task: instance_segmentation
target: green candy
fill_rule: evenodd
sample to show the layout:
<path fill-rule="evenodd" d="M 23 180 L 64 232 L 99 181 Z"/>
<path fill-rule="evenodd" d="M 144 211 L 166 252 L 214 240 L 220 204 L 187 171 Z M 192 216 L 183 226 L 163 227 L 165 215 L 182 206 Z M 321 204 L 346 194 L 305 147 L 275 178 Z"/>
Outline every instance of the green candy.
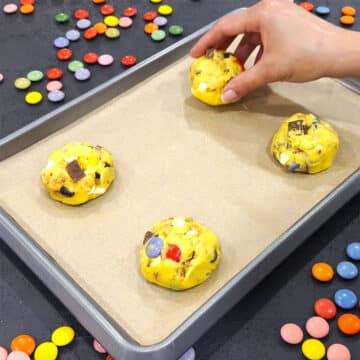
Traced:
<path fill-rule="evenodd" d="M 70 17 L 68 14 L 64 13 L 59 13 L 55 15 L 55 21 L 58 23 L 65 23 L 69 21 Z"/>
<path fill-rule="evenodd" d="M 116 28 L 108 28 L 105 33 L 105 36 L 110 39 L 115 39 L 120 37 L 120 31 Z"/>
<path fill-rule="evenodd" d="M 44 77 L 44 75 L 42 71 L 38 70 L 31 70 L 27 75 L 27 79 L 31 81 L 32 82 L 37 82 L 41 81 Z"/>
<path fill-rule="evenodd" d="M 183 34 L 184 30 L 184 28 L 182 26 L 178 25 L 171 25 L 169 28 L 169 33 L 174 36 L 179 36 Z"/>
<path fill-rule="evenodd" d="M 151 34 L 151 38 L 155 41 L 161 41 L 165 39 L 166 37 L 166 32 L 163 30 L 158 30 L 156 31 Z"/>
<path fill-rule="evenodd" d="M 14 83 L 15 88 L 20 90 L 24 90 L 28 89 L 31 85 L 31 81 L 27 78 L 23 77 L 19 78 L 17 78 Z"/>
<path fill-rule="evenodd" d="M 83 62 L 76 60 L 73 61 L 68 64 L 68 70 L 75 73 L 78 70 L 84 68 L 84 66 Z"/>

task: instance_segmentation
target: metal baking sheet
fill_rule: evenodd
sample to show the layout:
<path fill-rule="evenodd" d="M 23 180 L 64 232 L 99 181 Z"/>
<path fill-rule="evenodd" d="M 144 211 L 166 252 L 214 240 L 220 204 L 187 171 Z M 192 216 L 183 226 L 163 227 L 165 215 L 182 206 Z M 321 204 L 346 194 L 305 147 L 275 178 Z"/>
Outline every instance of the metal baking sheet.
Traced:
<path fill-rule="evenodd" d="M 120 95 L 114 96 L 117 90 L 115 82 L 97 93 L 100 107 L 91 107 L 92 111 L 71 125 L 2 162 L 0 169 L 0 235 L 4 240 L 75 315 L 79 320 L 117 359 L 132 360 L 153 359 L 164 360 L 174 359 L 183 352 L 243 296 L 359 190 L 359 126 L 354 116 L 359 110 L 358 97 L 333 81 L 326 79 L 306 85 L 290 85 L 278 84 L 253 94 L 238 105 L 214 110 L 197 102 L 190 97 L 187 76 L 189 59 L 183 59 L 146 80 L 142 86 L 137 86 Z M 68 232 L 69 208 L 52 202 L 40 188 L 38 172 L 50 149 L 79 137 L 85 133 L 89 140 L 100 141 L 112 149 L 117 160 L 121 159 L 123 153 L 132 158 L 130 162 L 120 161 L 125 167 L 119 169 L 121 185 L 114 184 L 108 195 L 80 208 L 81 218 L 87 221 L 76 224 L 85 228 L 96 221 L 92 214 L 98 206 L 103 211 L 102 220 L 106 221 L 110 208 L 115 226 L 107 234 L 110 243 L 118 233 L 116 229 L 120 219 L 117 206 L 128 213 L 140 215 L 131 217 L 129 224 L 131 235 L 143 232 L 145 222 L 150 226 L 161 214 L 175 215 L 174 210 L 184 213 L 187 208 L 211 228 L 217 230 L 224 245 L 224 261 L 215 276 L 208 282 L 193 290 L 169 296 L 174 305 L 186 308 L 197 304 L 187 315 L 177 319 L 178 325 L 158 341 L 144 340 L 134 333 L 111 312 L 94 288 L 76 272 L 78 265 L 87 258 L 106 265 L 113 248 L 102 258 L 103 251 L 98 251 L 94 259 L 89 258 L 88 248 L 84 247 L 76 254 L 77 262 L 67 263 L 64 247 L 51 248 L 52 243 L 76 242 Z M 312 111 L 330 120 L 340 133 L 342 145 L 338 160 L 330 171 L 314 176 L 304 176 L 285 173 L 270 159 L 266 152 L 270 135 L 277 127 L 280 120 L 296 110 Z M 182 155 L 190 161 L 190 167 L 200 179 L 195 181 L 191 173 L 182 176 L 176 171 L 169 175 L 168 186 L 154 180 L 153 196 L 164 199 L 158 209 L 151 208 L 153 214 L 149 215 L 147 202 L 135 192 L 131 194 L 137 201 L 125 203 L 122 191 L 130 184 L 130 177 L 139 166 L 147 174 L 152 174 L 146 160 L 142 158 L 151 134 L 156 135 L 166 143 L 152 153 L 161 160 L 166 151 L 173 150 L 173 160 L 182 161 Z M 194 185 L 198 190 L 205 189 L 214 197 L 188 195 L 184 196 L 179 188 Z M 167 293 L 137 278 L 135 283 L 159 298 Z M 169 56 L 179 57 L 194 38 L 188 38 L 179 48 L 171 49 Z M 99 266 L 96 270 L 104 280 L 121 275 L 112 273 L 111 269 Z M 78 105 L 80 114 L 84 114 L 80 108 L 89 106 L 95 97 L 83 97 Z M 239 265 L 231 255 L 239 255 L 239 240 L 241 246 L 240 253 L 250 253 Z M 235 206 L 231 211 L 216 211 L 218 203 L 224 205 L 224 201 L 229 206 Z M 116 114 L 124 114 L 118 122 L 107 121 Z M 67 124 L 68 112 L 62 112 L 62 125 Z M 137 135 L 132 143 L 123 139 L 130 134 Z M 164 140 L 175 135 L 185 142 Z M 95 241 L 103 241 L 96 231 L 91 234 Z M 214 176 L 213 168 L 229 176 Z M 117 293 L 119 299 L 128 297 L 130 293 Z M 165 52 L 148 61 L 165 58 Z M 154 167 L 154 174 L 163 171 L 161 167 Z M 136 105 L 140 98 L 142 102 L 140 113 Z M 104 120 L 107 128 L 98 127 Z M 175 85 L 169 89 L 166 80 Z M 138 236 L 133 236 L 134 241 L 141 241 Z M 272 197 L 276 193 L 286 196 Z M 157 160 L 151 165 L 159 166 Z"/>

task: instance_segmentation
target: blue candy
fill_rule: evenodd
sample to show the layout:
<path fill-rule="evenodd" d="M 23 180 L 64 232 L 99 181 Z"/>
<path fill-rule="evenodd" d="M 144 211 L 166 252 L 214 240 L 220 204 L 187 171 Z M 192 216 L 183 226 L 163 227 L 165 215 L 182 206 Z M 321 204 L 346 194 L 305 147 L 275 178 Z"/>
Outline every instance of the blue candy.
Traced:
<path fill-rule="evenodd" d="M 195 352 L 194 348 L 191 348 L 185 352 L 178 360 L 195 360 Z"/>
<path fill-rule="evenodd" d="M 76 25 L 78 29 L 84 30 L 88 28 L 92 25 L 91 21 L 87 19 L 81 19 L 77 21 Z"/>
<path fill-rule="evenodd" d="M 343 278 L 344 279 L 353 279 L 357 277 L 358 275 L 358 268 L 352 263 L 348 261 L 343 261 L 338 264 L 336 269 L 339 276 Z"/>
<path fill-rule="evenodd" d="M 318 6 L 317 8 L 316 6 L 315 12 L 320 15 L 328 15 L 330 12 L 330 8 L 326 6 Z"/>
<path fill-rule="evenodd" d="M 68 39 L 64 37 L 59 37 L 54 40 L 54 46 L 57 48 L 64 48 L 68 47 L 70 43 Z"/>
<path fill-rule="evenodd" d="M 79 31 L 74 29 L 70 29 L 72 30 L 68 30 L 65 35 L 68 40 L 72 41 L 76 41 L 80 39 L 81 35 Z"/>
<path fill-rule="evenodd" d="M 352 290 L 346 289 L 341 289 L 335 292 L 334 300 L 337 306 L 343 309 L 350 310 L 348 309 L 353 309 L 357 304 L 358 300 L 356 295 Z"/>
<path fill-rule="evenodd" d="M 354 260 L 360 260 L 360 242 L 352 242 L 354 243 L 350 243 L 347 247 L 346 252 L 349 257 Z"/>
<path fill-rule="evenodd" d="M 155 258 L 159 256 L 164 245 L 164 243 L 162 239 L 158 237 L 154 237 L 148 242 L 145 251 L 146 251 L 146 255 L 150 258 Z"/>
<path fill-rule="evenodd" d="M 300 164 L 298 163 L 294 163 L 289 166 L 289 171 L 293 172 L 299 168 L 300 166 Z"/>
<path fill-rule="evenodd" d="M 152 21 L 160 27 L 163 26 L 165 26 L 168 22 L 167 18 L 163 16 L 159 16 L 157 17 Z"/>
<path fill-rule="evenodd" d="M 80 81 L 84 81 L 88 80 L 91 76 L 91 71 L 86 68 L 82 68 L 78 70 L 77 70 L 74 75 L 76 79 Z"/>
<path fill-rule="evenodd" d="M 60 102 L 64 100 L 65 96 L 64 92 L 59 90 L 55 90 L 57 91 L 52 91 L 48 93 L 48 100 L 55 103 Z"/>

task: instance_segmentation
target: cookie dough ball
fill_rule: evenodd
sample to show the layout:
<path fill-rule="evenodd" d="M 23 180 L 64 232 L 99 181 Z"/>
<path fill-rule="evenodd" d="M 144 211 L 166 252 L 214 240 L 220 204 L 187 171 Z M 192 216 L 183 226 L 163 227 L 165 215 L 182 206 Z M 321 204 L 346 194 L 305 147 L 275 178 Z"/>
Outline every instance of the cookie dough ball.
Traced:
<path fill-rule="evenodd" d="M 191 288 L 198 285 L 207 280 L 213 271 L 218 267 L 221 257 L 221 250 L 219 242 L 215 234 L 202 225 L 196 222 L 191 218 L 170 218 L 170 219 L 162 221 L 146 233 L 141 251 L 141 270 L 144 277 L 149 281 L 158 285 L 175 290 L 183 290 Z"/>
<path fill-rule="evenodd" d="M 209 50 L 207 54 L 193 61 L 190 70 L 190 79 L 192 83 L 192 94 L 201 101 L 207 104 L 215 106 L 224 104 L 221 98 L 223 90 L 227 83 L 234 77 L 241 73 L 243 69 L 237 58 L 233 55 L 220 50 Z"/>
<path fill-rule="evenodd" d="M 284 167 L 292 172 L 299 172 L 312 174 L 320 172 L 329 168 L 332 164 L 339 147 L 339 139 L 337 134 L 331 125 L 312 114 L 307 114 L 297 113 L 284 121 L 274 136 L 272 141 L 271 148 L 272 154 L 280 163 Z"/>
<path fill-rule="evenodd" d="M 52 152 L 49 157 L 46 167 L 41 172 L 41 179 L 46 189 L 52 198 L 63 203 L 71 205 L 77 205 L 85 203 L 104 194 L 114 179 L 115 173 L 114 165 L 112 155 L 105 149 L 99 145 L 93 146 L 87 143 L 74 143 L 65 146 Z"/>

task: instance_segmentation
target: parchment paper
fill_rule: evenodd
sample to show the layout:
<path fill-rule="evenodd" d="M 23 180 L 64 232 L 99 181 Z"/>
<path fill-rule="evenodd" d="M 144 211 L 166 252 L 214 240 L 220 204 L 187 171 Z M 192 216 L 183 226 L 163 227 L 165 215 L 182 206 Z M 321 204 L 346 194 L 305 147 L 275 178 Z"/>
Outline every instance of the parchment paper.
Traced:
<path fill-rule="evenodd" d="M 190 60 L 186 57 L 69 126 L 0 164 L 0 204 L 63 268 L 82 287 L 139 343 L 145 345 L 155 344 L 165 338 L 218 290 L 306 212 L 359 167 L 360 142 L 359 97 L 336 82 L 326 79 L 307 84 L 277 84 L 254 93 L 237 105 L 217 108 L 206 106 L 191 97 L 188 76 Z M 139 269 L 138 255 L 144 234 L 155 222 L 171 216 L 191 216 L 216 232 L 221 240 L 223 251 L 222 263 L 210 280 L 197 288 L 183 292 L 174 292 L 151 285 L 142 278 Z M 86 141 L 105 146 L 114 154 L 118 177 L 106 195 L 81 207 L 71 207 L 55 202 L 48 197 L 40 181 L 40 172 L 52 150 L 74 141 Z M 315 113 L 333 124 L 340 136 L 341 146 L 334 165 L 329 171 L 316 175 L 291 174 L 282 170 L 269 154 L 269 144 L 273 134 L 283 119 L 299 111 Z"/>

